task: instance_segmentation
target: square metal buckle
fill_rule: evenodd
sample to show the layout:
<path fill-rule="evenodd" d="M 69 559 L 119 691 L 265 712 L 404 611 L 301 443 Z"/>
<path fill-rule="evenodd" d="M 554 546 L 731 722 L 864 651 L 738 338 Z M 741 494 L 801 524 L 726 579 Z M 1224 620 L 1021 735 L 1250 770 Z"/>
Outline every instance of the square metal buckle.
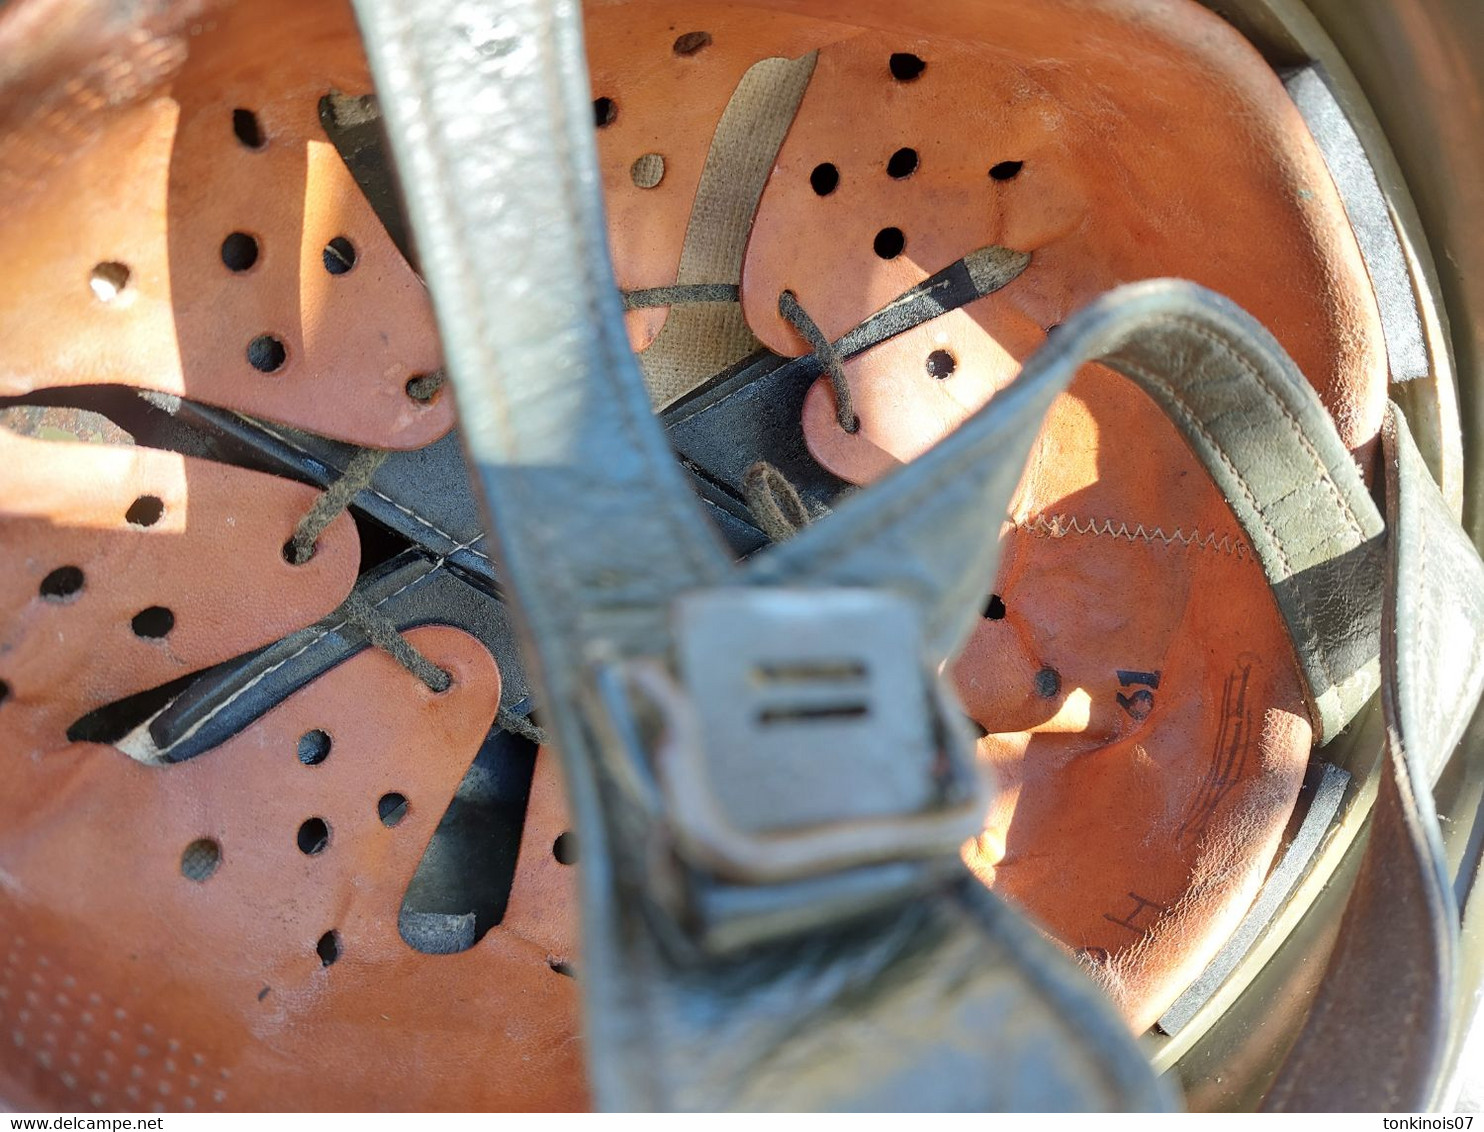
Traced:
<path fill-rule="evenodd" d="M 671 726 L 656 766 L 671 825 L 686 859 L 722 879 L 751 884 L 793 881 L 873 864 L 951 854 L 982 827 L 989 795 L 961 715 L 925 656 L 918 612 L 908 600 L 890 592 L 862 589 L 715 589 L 681 597 L 673 607 L 677 658 L 686 709 L 682 726 Z"/>

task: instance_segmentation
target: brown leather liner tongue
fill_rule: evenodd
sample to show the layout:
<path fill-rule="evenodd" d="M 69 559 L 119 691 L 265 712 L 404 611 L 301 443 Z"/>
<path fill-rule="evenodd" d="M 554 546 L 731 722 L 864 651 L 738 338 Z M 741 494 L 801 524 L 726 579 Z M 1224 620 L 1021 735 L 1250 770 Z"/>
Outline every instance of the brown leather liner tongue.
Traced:
<path fill-rule="evenodd" d="M 88 713 L 270 643 L 330 613 L 351 589 L 360 557 L 353 520 L 343 515 L 321 534 L 315 555 L 301 567 L 286 563 L 281 548 L 318 491 L 259 473 L 156 450 L 19 437 L 0 427 L 0 683 L 0 745 L 22 760 L 66 745 L 68 728 Z"/>
<path fill-rule="evenodd" d="M 415 449 L 446 433 L 454 421 L 450 397 L 424 403 L 407 395 L 407 380 L 439 368 L 441 354 L 426 292 L 387 235 L 320 125 L 319 102 L 329 91 L 365 92 L 371 84 L 348 5 L 333 1 L 258 0 L 225 6 L 151 42 L 152 86 L 140 89 L 138 62 L 89 68 L 15 122 L 0 153 L 0 240 L 6 248 L 0 283 L 8 299 L 0 307 L 0 395 L 60 386 L 123 384 L 167 392 L 364 445 Z M 20 19 L 0 24 L 0 57 L 20 57 L 28 28 Z"/>
<path fill-rule="evenodd" d="M 436 957 L 411 950 L 398 934 L 398 909 L 413 871 L 494 716 L 501 682 L 493 661 L 476 640 L 452 628 L 426 627 L 407 633 L 412 644 L 455 678 L 448 692 L 433 694 L 384 653 L 367 649 L 281 703 L 240 736 L 185 764 L 146 767 L 107 747 L 82 744 L 13 766 L 3 814 L 0 864 L 9 880 L 0 901 L 0 1016 L 11 1052 L 0 1064 L 0 1095 L 21 1106 L 131 1110 L 300 1110 L 565 1108 L 584 1105 L 574 982 L 551 965 L 572 958 L 570 870 L 552 856 L 565 819 L 547 758 L 542 758 L 507 917 L 469 951 Z M 299 760 L 300 738 L 315 729 L 329 737 L 327 756 L 311 766 Z M 388 827 L 378 801 L 393 791 L 406 799 L 405 817 Z"/>

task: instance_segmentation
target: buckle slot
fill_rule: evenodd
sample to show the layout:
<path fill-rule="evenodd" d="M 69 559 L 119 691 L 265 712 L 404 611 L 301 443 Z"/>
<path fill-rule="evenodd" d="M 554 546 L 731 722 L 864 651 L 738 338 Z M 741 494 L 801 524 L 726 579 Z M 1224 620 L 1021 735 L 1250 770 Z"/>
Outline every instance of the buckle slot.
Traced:
<path fill-rule="evenodd" d="M 680 685 L 662 694 L 666 737 L 657 753 L 656 770 L 668 822 L 686 863 L 721 881 L 753 885 L 793 882 L 885 863 L 955 855 L 961 842 L 978 831 L 988 807 L 987 789 L 974 758 L 972 738 L 924 651 L 919 614 L 912 602 L 895 594 L 863 589 L 736 588 L 710 590 L 680 597 L 673 611 Z"/>

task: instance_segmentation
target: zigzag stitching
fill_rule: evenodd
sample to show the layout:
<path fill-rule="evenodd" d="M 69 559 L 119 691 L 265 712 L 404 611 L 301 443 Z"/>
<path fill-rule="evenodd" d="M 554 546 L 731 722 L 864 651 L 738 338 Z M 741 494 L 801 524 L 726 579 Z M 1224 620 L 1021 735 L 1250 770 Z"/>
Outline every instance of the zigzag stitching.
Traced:
<path fill-rule="evenodd" d="M 1131 542 L 1160 543 L 1167 547 L 1178 543 L 1185 548 L 1219 552 L 1245 559 L 1251 555 L 1251 547 L 1242 540 L 1211 532 L 1203 534 L 1198 530 L 1187 533 L 1181 527 L 1168 534 L 1160 525 L 1151 529 L 1140 523 L 1131 528 L 1126 522 L 1115 523 L 1111 520 L 1079 519 L 1075 516 L 1037 514 L 1011 519 L 1015 528 L 1041 537 L 1062 538 L 1072 534 L 1121 538 Z"/>

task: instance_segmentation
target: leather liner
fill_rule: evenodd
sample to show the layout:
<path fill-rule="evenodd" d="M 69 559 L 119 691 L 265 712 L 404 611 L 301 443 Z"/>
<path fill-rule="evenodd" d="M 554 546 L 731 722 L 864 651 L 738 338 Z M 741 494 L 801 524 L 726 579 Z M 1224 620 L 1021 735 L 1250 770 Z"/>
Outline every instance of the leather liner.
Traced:
<path fill-rule="evenodd" d="M 326 614 L 343 600 L 354 582 L 360 552 L 351 519 L 342 515 L 321 537 L 316 555 L 300 568 L 285 563 L 280 548 L 318 492 L 310 488 L 254 472 L 160 451 L 18 437 L 0 428 L 0 676 L 10 691 L 0 706 L 0 739 L 13 760 L 30 761 L 67 744 L 66 731 L 79 717 L 105 704 L 198 671 L 270 642 Z M 164 615 L 138 622 L 147 609 L 168 611 Z"/>
<path fill-rule="evenodd" d="M 807 448 L 831 477 L 866 485 L 935 444 L 1007 384 L 1065 316 L 1119 282 L 1157 276 L 1185 277 L 1233 298 L 1271 330 L 1313 383 L 1366 471 L 1385 401 L 1386 356 L 1377 301 L 1335 185 L 1280 79 L 1226 24 L 1194 4 L 1087 3 L 942 5 L 905 13 L 887 4 L 778 3 L 778 16 L 838 20 L 768 54 L 819 51 L 812 77 L 761 198 L 741 279 L 747 324 L 771 351 L 800 356 L 809 347 L 777 313 L 778 294 L 788 288 L 833 340 L 971 250 L 996 243 L 1032 254 L 1031 266 L 1012 284 L 846 361 L 860 432 L 841 431 L 827 380 L 815 381 L 801 410 Z M 1162 413 L 1112 372 L 1090 365 L 1052 408 L 1013 506 L 992 608 L 954 667 L 960 694 L 983 729 L 982 756 L 1001 776 L 1002 801 L 967 858 L 982 878 L 1016 900 L 1086 961 L 1141 1030 L 1196 978 L 1247 909 L 1270 865 L 1302 781 L 1313 736 L 1290 645 L 1266 582 L 1223 499 Z M 700 146 L 682 126 L 694 105 L 736 82 L 734 6 L 690 7 L 684 19 L 713 37 L 693 58 L 666 60 L 664 7 L 639 3 L 594 8 L 587 23 L 599 59 L 620 12 L 632 12 L 638 34 L 623 47 L 684 89 L 627 134 L 620 130 L 627 91 L 648 97 L 646 77 L 601 70 L 593 93 L 613 98 L 620 115 L 597 134 L 620 286 L 672 284 Z M 735 481 L 746 462 L 712 455 L 691 437 L 702 414 L 747 415 L 745 395 L 728 382 L 669 413 L 681 442 L 723 481 Z M 626 183 L 630 161 L 656 144 L 680 197 Z M 926 65 L 893 74 L 898 54 Z"/>
<path fill-rule="evenodd" d="M 469 952 L 428 957 L 408 949 L 397 932 L 397 911 L 424 846 L 482 740 L 499 694 L 499 674 L 482 646 L 458 630 L 432 627 L 411 631 L 411 642 L 455 676 L 449 692 L 433 694 L 379 650 L 363 652 L 284 701 L 253 728 L 200 759 L 168 768 L 146 767 L 102 746 L 77 745 L 14 768 L 4 807 L 3 866 L 12 880 L 1 903 L 0 1015 L 14 1055 L 0 1064 L 0 1090 L 16 1106 L 137 1110 L 551 1108 L 582 1104 L 573 981 L 551 969 L 550 961 L 571 959 L 569 868 L 556 861 L 551 847 L 566 825 L 548 757 L 539 762 L 514 889 L 503 922 Z M 200 882 L 182 875 L 182 854 L 201 838 L 220 847 L 216 870 Z M 300 763 L 298 741 L 313 728 L 330 735 L 330 752 L 317 766 Z M 316 816 L 328 824 L 328 846 L 310 856 L 301 849 L 300 824 Z M 378 818 L 378 798 L 391 790 L 408 798 L 407 816 L 390 829 Z M 329 931 L 336 932 L 336 959 L 326 964 Z M 121 885 L 115 864 L 125 862 L 133 879 Z"/>
<path fill-rule="evenodd" d="M 454 414 L 446 397 L 424 405 L 406 395 L 406 381 L 440 366 L 439 348 L 426 293 L 386 233 L 319 124 L 319 99 L 332 90 L 365 91 L 370 83 L 348 5 L 257 0 L 214 8 L 187 26 L 144 37 L 154 69 L 129 61 L 72 79 L 52 98 L 37 98 L 0 147 L 0 182 L 13 190 L 0 201 L 0 239 L 8 251 L 0 273 L 8 298 L 0 312 L 0 395 L 60 386 L 117 382 L 181 395 L 367 446 L 419 448 L 449 430 Z M 31 34 L 23 5 L 0 19 L 0 57 L 25 58 Z M 335 239 L 348 240 L 355 259 L 349 270 L 333 275 L 324 264 L 325 248 Z M 94 276 L 122 268 L 128 276 L 106 300 L 95 295 Z M 256 341 L 262 366 L 276 358 L 270 339 L 283 351 L 283 361 L 266 373 L 248 357 Z M 223 244 L 238 237 L 230 258 Z"/>
<path fill-rule="evenodd" d="M 777 291 L 789 286 L 833 337 L 971 249 L 998 242 L 1034 253 L 1024 280 L 847 362 L 864 428 L 840 434 L 824 384 L 809 392 L 799 416 L 826 489 L 869 481 L 931 445 L 997 392 L 1062 316 L 1114 282 L 1162 273 L 1192 277 L 1249 307 L 1293 353 L 1364 460 L 1379 420 L 1385 373 L 1376 305 L 1332 184 L 1279 82 L 1231 30 L 1191 3 L 992 3 L 902 14 L 887 6 L 600 4 L 588 13 L 594 92 L 618 106 L 599 136 L 616 274 L 625 290 L 675 283 L 714 132 L 739 78 L 759 58 L 819 51 L 817 68 L 764 193 L 741 281 L 749 327 L 772 350 L 796 356 L 804 345 L 776 315 Z M 460 678 L 441 701 L 375 651 L 334 666 L 233 738 L 180 768 L 146 768 L 105 747 L 73 746 L 22 764 L 2 859 L 8 875 L 31 879 L 0 903 L 10 933 L 0 1006 L 28 1054 L 0 1087 L 11 1103 L 77 1107 L 564 1107 L 584 1104 L 573 989 L 572 871 L 552 855 L 566 815 L 552 759 L 540 757 L 506 919 L 470 952 L 424 958 L 396 938 L 397 907 L 420 853 L 494 714 L 500 675 L 475 640 L 449 629 L 417 629 L 411 639 Z M 1007 530 L 998 616 L 988 616 L 954 671 L 1007 799 L 968 856 L 973 866 L 1085 957 L 1140 1027 L 1192 979 L 1244 911 L 1279 841 L 1309 754 L 1310 728 L 1280 620 L 1228 511 L 1157 411 L 1107 371 L 1091 366 L 1052 411 Z M 0 391 L 107 382 L 145 385 L 356 444 L 421 449 L 452 425 L 451 401 L 409 402 L 403 383 L 440 360 L 426 297 L 320 130 L 319 98 L 370 85 L 345 6 L 255 0 L 203 13 L 185 5 L 120 49 L 121 67 L 94 69 L 27 118 L 0 111 L 0 223 L 19 300 L 0 312 Z M 79 545 L 89 579 L 129 559 L 104 623 L 126 632 L 95 655 L 69 655 L 65 688 L 32 717 L 37 751 L 86 706 L 269 642 L 331 610 L 355 577 L 348 519 L 326 534 L 313 587 L 271 557 L 313 491 L 234 469 L 142 452 L 126 457 L 151 474 L 91 466 L 125 458 L 76 445 L 31 467 L 74 470 L 97 496 L 98 530 L 4 529 L 26 564 L 5 625 L 85 608 L 33 602 L 54 553 Z M 159 577 L 200 588 L 165 649 L 126 630 Z M 194 519 L 177 540 L 118 528 L 118 513 L 148 487 Z M 57 5 L 33 1 L 0 15 L 0 59 L 35 28 Z M 0 727 L 63 680 L 29 664 L 0 711 Z M 222 844 L 220 871 L 199 884 L 179 874 L 184 846 L 208 834 Z M 295 825 L 314 808 L 329 816 L 332 843 L 321 857 L 294 848 Z M 336 736 L 325 767 L 304 767 L 292 756 L 298 735 L 313 725 Z M 260 333 L 280 338 L 287 361 L 271 375 L 251 367 L 245 345 Z M 411 816 L 393 831 L 375 821 L 376 793 L 394 787 L 412 799 Z M 260 260 L 236 274 L 221 259 L 222 241 L 239 230 L 256 240 Z M 88 286 L 96 266 L 118 262 L 130 275 L 108 302 Z M 650 343 L 667 318 L 663 307 L 628 316 L 634 346 Z M 321 257 L 336 235 L 355 246 L 356 267 L 332 276 Z M 250 149 L 234 132 L 234 109 L 248 108 L 268 145 Z M 928 62 L 913 81 L 893 79 L 887 60 L 904 51 Z M 900 225 L 906 249 L 888 260 L 873 248 L 878 232 Z M 837 167 L 839 187 L 820 196 L 809 176 L 823 160 Z M 664 176 L 641 188 L 634 162 L 662 153 Z M 138 863 L 138 891 L 96 862 Z M 897 179 L 886 163 L 910 146 L 917 166 Z M 170 495 L 166 468 L 185 469 L 190 497 Z M 330 926 L 341 934 L 333 964 L 316 950 Z M 193 522 L 241 515 L 226 535 Z M 929 372 L 933 350 L 951 354 L 951 374 Z M 704 29 L 710 41 L 684 53 L 677 41 Z M 42 524 L 67 511 L 55 501 L 36 506 Z M 96 621 L 72 645 L 97 644 Z"/>

